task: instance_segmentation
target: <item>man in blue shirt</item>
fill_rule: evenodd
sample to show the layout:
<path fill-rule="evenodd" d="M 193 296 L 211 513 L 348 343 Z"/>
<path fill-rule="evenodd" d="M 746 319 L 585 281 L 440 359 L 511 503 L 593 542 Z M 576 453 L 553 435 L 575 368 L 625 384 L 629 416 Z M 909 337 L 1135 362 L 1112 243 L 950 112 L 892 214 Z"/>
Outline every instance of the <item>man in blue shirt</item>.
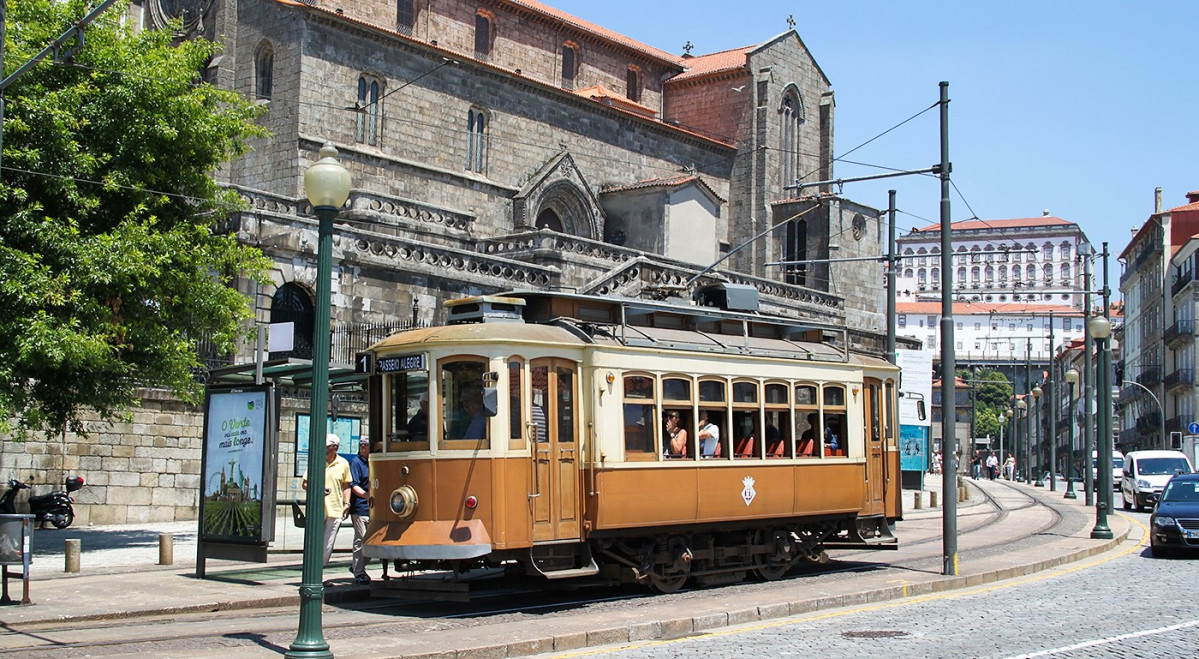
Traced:
<path fill-rule="evenodd" d="M 350 568 L 357 584 L 368 584 L 371 580 L 365 571 L 366 559 L 363 554 L 363 548 L 369 513 L 369 471 L 368 458 L 370 450 L 369 438 L 361 437 L 358 452 L 350 461 L 351 487 L 350 516 L 354 529 L 354 538 L 352 548 L 352 562 Z"/>

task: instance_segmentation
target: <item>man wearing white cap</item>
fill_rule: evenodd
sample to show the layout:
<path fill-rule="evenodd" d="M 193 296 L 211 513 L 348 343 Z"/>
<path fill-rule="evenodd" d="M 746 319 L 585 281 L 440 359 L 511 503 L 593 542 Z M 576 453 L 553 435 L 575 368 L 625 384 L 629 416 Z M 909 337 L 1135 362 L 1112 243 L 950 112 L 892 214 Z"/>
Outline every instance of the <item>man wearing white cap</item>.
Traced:
<path fill-rule="evenodd" d="M 324 564 L 328 565 L 342 520 L 348 515 L 352 481 L 349 466 L 346 460 L 338 455 L 337 450 L 341 441 L 337 435 L 329 433 L 326 439 L 325 505 Z M 307 483 L 306 477 L 301 483 L 306 490 Z M 323 585 L 327 587 L 332 583 L 327 582 Z"/>

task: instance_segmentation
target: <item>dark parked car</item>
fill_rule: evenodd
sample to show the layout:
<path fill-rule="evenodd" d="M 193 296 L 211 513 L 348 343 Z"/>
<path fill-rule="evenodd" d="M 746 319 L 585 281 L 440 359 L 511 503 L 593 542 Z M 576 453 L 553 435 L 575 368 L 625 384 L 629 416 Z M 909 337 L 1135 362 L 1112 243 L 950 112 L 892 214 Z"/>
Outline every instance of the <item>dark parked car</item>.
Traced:
<path fill-rule="evenodd" d="M 1185 551 L 1199 552 L 1199 474 L 1181 474 L 1173 477 L 1166 484 L 1150 519 L 1152 552 L 1154 556 L 1162 557 Z"/>

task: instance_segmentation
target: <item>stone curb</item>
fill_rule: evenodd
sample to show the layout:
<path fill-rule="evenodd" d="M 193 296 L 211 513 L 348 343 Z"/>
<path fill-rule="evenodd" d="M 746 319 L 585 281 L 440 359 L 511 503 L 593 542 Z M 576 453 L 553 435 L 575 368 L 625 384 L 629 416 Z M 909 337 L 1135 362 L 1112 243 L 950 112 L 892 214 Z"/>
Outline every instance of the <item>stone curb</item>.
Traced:
<path fill-rule="evenodd" d="M 449 650 L 403 655 L 408 659 L 498 659 L 551 652 L 560 652 L 614 644 L 670 639 L 731 626 L 809 613 L 822 610 L 870 604 L 973 587 L 1034 574 L 1112 550 L 1127 539 L 1132 530 L 1129 526 L 1118 537 L 1055 557 L 1025 564 L 968 575 L 940 578 L 929 581 L 875 589 L 859 592 L 706 614 L 699 616 L 583 631 L 456 650 Z"/>

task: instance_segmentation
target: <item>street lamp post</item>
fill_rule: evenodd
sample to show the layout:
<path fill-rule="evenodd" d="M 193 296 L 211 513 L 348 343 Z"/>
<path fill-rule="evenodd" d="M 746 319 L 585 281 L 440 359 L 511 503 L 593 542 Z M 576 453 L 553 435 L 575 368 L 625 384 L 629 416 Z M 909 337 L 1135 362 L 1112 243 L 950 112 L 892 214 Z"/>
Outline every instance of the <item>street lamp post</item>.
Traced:
<path fill-rule="evenodd" d="M 322 584 L 323 564 L 324 499 L 325 465 L 319 448 L 325 445 L 329 391 L 330 331 L 332 236 L 333 222 L 340 208 L 348 199 L 351 182 L 350 175 L 337 159 L 338 152 L 329 142 L 319 150 L 319 160 L 306 170 L 304 176 L 305 193 L 318 218 L 318 246 L 317 293 L 313 333 L 312 384 L 307 478 L 306 509 L 308 513 L 304 534 L 299 624 L 297 635 L 285 657 L 333 658 L 329 646 L 323 636 L 321 614 L 324 588 Z"/>
<path fill-rule="evenodd" d="M 1036 476 L 1035 487 L 1043 487 L 1044 484 L 1042 471 L 1043 467 L 1041 439 L 1040 416 L 1040 407 L 1039 400 L 1043 393 L 1042 389 L 1039 385 L 1034 387 L 1031 392 L 1034 398 L 1033 407 L 1034 431 L 1032 435 L 1034 439 L 1033 444 L 1033 453 L 1036 459 L 1036 471 L 1034 472 Z"/>
<path fill-rule="evenodd" d="M 1026 399 L 1022 398 L 1016 401 L 1016 405 L 1018 412 L 1018 418 L 1023 419 L 1027 419 L 1027 404 Z M 1028 451 L 1023 452 L 1026 459 L 1022 460 L 1023 464 L 1020 470 L 1025 474 L 1025 482 L 1028 482 L 1029 467 L 1027 461 Z M 1027 425 L 1025 431 L 1024 443 L 1026 450 L 1029 442 L 1029 436 Z M 1017 429 L 1019 431 L 1020 423 L 1016 422 Z"/>
<path fill-rule="evenodd" d="M 1095 341 L 1097 357 L 1096 382 L 1098 395 L 1097 426 L 1096 440 L 1098 455 L 1096 490 L 1096 522 L 1090 534 L 1093 539 L 1112 539 L 1114 535 L 1108 524 L 1108 508 L 1111 500 L 1112 484 L 1112 441 L 1110 428 L 1111 414 L 1110 355 L 1107 341 L 1111 331 L 1111 322 L 1103 316 L 1095 316 L 1088 321 L 1090 332 Z"/>
<path fill-rule="evenodd" d="M 1073 465 L 1075 457 L 1074 411 L 1075 387 L 1079 379 L 1079 371 L 1072 367 L 1063 375 L 1069 386 L 1069 393 L 1067 409 L 1067 421 L 1069 432 L 1069 450 L 1066 463 L 1066 471 L 1067 487 L 1064 499 L 1077 499 L 1073 484 Z"/>

